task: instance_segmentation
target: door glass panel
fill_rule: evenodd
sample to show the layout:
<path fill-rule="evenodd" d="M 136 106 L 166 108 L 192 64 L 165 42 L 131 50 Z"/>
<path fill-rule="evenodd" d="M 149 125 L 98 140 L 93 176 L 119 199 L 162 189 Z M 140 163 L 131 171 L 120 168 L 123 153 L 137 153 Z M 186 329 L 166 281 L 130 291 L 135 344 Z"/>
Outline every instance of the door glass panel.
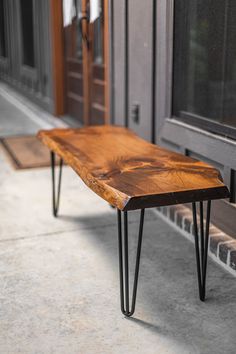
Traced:
<path fill-rule="evenodd" d="M 82 16 L 82 0 L 76 0 L 76 9 L 77 27 L 77 41 L 76 45 L 77 53 L 77 57 L 82 60 L 82 40 L 81 27 L 80 23 Z"/>
<path fill-rule="evenodd" d="M 0 0 L 0 55 L 1 57 L 5 57 L 7 56 L 6 49 L 6 40 L 5 23 L 4 5 L 4 0 Z"/>
<path fill-rule="evenodd" d="M 31 0 L 22 0 L 20 1 L 21 7 L 21 16 L 22 38 L 22 56 L 23 64 L 32 67 L 36 66 L 35 65 L 34 44 L 34 36 L 33 15 L 33 1 Z"/>
<path fill-rule="evenodd" d="M 64 27 L 66 31 L 66 53 L 72 57 L 82 60 L 82 42 L 81 25 L 80 23 L 82 15 L 82 0 L 63 0 L 63 9 Z"/>
<path fill-rule="evenodd" d="M 180 117 L 189 114 L 204 117 L 223 124 L 229 124 L 236 127 L 236 40 L 236 25 L 235 21 L 236 15 L 236 0 L 230 0 L 225 1 L 219 0 L 179 0 L 175 2 L 174 25 L 174 71 L 173 94 L 173 116 Z"/>
<path fill-rule="evenodd" d="M 104 60 L 103 49 L 103 5 L 101 0 L 99 0 L 99 15 L 94 22 L 94 34 L 93 39 L 94 43 L 93 50 L 93 54 L 94 62 L 98 64 L 102 64 Z M 94 0 L 90 0 L 92 1 Z"/>

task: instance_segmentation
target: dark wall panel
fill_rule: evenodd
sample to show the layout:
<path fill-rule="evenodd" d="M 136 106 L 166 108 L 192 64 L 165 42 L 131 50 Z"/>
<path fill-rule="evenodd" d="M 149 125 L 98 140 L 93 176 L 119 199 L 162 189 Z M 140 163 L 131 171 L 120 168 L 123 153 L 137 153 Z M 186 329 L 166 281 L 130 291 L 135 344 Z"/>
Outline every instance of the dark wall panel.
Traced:
<path fill-rule="evenodd" d="M 153 66 L 153 0 L 129 0 L 129 25 L 128 29 L 129 51 L 129 65 L 128 69 L 129 73 L 129 96 L 128 118 L 129 126 L 141 136 L 146 139 L 151 140 L 152 134 L 152 114 Z"/>
<path fill-rule="evenodd" d="M 114 113 L 114 123 L 118 125 L 125 125 L 125 0 L 113 0 L 113 46 L 114 70 L 113 76 L 114 78 L 113 89 L 114 99 L 113 97 L 114 107 L 113 109 Z"/>

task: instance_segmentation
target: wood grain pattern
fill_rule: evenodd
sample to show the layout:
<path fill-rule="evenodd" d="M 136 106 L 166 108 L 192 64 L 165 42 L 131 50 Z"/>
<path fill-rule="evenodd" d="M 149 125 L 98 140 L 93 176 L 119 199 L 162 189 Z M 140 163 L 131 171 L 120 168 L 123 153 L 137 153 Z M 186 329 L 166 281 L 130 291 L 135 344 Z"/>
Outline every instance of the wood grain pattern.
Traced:
<path fill-rule="evenodd" d="M 140 138 L 127 128 L 114 126 L 92 126 L 79 129 L 55 129 L 48 131 L 39 131 L 38 136 L 46 146 L 64 159 L 66 163 L 73 168 L 89 188 L 111 204 L 121 210 L 130 210 L 212 199 L 219 199 L 229 197 L 229 192 L 223 182 L 219 171 L 207 164 L 149 143 Z"/>

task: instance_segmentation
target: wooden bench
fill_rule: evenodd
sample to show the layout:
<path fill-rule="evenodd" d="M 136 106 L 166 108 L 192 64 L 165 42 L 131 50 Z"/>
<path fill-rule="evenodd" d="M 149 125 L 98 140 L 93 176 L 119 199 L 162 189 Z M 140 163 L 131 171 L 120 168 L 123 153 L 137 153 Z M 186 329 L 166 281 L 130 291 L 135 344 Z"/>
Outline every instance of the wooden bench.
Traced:
<path fill-rule="evenodd" d="M 141 250 L 144 218 L 144 212 L 147 208 L 192 202 L 195 241 L 195 245 L 199 292 L 200 300 L 205 301 L 205 292 L 207 261 L 211 200 L 229 197 L 229 192 L 223 181 L 219 171 L 207 164 L 149 143 L 140 138 L 127 128 L 112 126 L 92 126 L 79 129 L 55 129 L 48 131 L 40 131 L 37 136 L 51 151 L 52 180 L 53 184 L 53 215 L 57 216 L 59 204 L 62 166 L 64 161 L 74 169 L 88 187 L 117 209 L 118 227 L 119 261 L 121 306 L 122 313 L 127 316 L 131 316 L 134 312 L 135 308 Z M 129 305 L 129 273 L 128 230 L 128 210 L 141 209 L 135 272 L 131 305 Z M 60 159 L 58 185 L 56 191 L 55 174 L 55 154 L 59 155 Z M 204 201 L 207 201 L 206 213 L 204 213 Z M 204 215 L 206 215 L 206 220 L 204 223 Z M 199 209 L 199 217 L 196 216 Z"/>

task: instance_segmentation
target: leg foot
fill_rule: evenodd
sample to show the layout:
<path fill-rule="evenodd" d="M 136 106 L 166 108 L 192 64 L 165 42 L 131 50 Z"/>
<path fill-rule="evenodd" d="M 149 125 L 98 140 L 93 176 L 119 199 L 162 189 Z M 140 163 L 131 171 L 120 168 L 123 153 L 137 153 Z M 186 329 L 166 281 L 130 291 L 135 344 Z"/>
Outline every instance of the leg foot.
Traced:
<path fill-rule="evenodd" d="M 143 230 L 144 216 L 145 209 L 141 209 L 140 219 L 139 230 L 137 250 L 135 270 L 132 296 L 131 303 L 131 309 L 129 303 L 130 299 L 129 298 L 129 260 L 128 237 L 128 212 L 124 212 L 124 236 L 122 240 L 122 214 L 120 210 L 117 211 L 118 223 L 118 233 L 119 255 L 119 262 L 120 284 L 120 290 L 121 310 L 124 315 L 129 317 L 133 315 L 135 309 L 137 290 L 139 270 L 140 260 L 142 241 Z"/>
<path fill-rule="evenodd" d="M 55 178 L 55 153 L 51 151 L 51 162 L 52 180 L 52 199 L 53 213 L 54 217 L 57 217 L 59 206 L 60 197 L 61 185 L 62 169 L 63 165 L 63 161 L 64 160 L 60 159 L 59 168 L 59 175 L 58 182 L 57 191 L 56 193 L 56 188 L 55 183 L 56 185 Z"/>
<path fill-rule="evenodd" d="M 192 205 L 194 230 L 195 242 L 196 261 L 197 267 L 198 282 L 199 290 L 199 296 L 201 301 L 205 301 L 206 283 L 207 258 L 208 256 L 209 232 L 210 221 L 210 217 L 211 201 L 208 201 L 207 204 L 206 218 L 205 227 L 204 231 L 204 221 L 203 202 L 199 202 L 199 209 L 200 229 L 200 243 L 199 241 L 199 237 L 198 228 L 197 217 L 196 204 L 195 201 Z M 199 243 L 201 244 L 199 249 Z"/>

